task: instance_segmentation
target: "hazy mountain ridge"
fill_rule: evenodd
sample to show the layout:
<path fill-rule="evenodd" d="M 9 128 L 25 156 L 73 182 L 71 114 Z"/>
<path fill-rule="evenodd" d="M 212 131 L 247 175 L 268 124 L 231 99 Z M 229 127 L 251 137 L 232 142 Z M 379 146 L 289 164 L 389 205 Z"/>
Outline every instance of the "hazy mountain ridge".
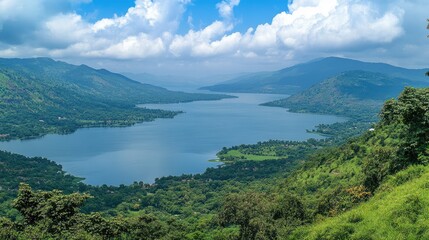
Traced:
<path fill-rule="evenodd" d="M 308 88 L 315 84 L 344 72 L 357 70 L 382 73 L 387 74 L 393 77 L 412 79 L 416 81 L 428 82 L 424 75 L 427 69 L 409 69 L 398 67 L 383 63 L 372 63 L 343 58 L 332 57 L 317 59 L 309 62 L 300 64 L 277 71 L 271 72 L 266 72 L 250 74 L 239 78 L 233 79 L 227 82 L 205 87 L 201 89 L 220 92 L 242 92 L 265 93 L 295 94 Z"/>
<path fill-rule="evenodd" d="M 170 89 L 176 89 L 188 91 L 194 91 L 203 86 L 210 84 L 215 84 L 232 78 L 236 78 L 247 74 L 246 73 L 226 74 L 220 74 L 203 76 L 199 75 L 162 75 L 146 73 L 121 73 L 121 74 L 139 82 L 151 84 L 164 87 Z"/>

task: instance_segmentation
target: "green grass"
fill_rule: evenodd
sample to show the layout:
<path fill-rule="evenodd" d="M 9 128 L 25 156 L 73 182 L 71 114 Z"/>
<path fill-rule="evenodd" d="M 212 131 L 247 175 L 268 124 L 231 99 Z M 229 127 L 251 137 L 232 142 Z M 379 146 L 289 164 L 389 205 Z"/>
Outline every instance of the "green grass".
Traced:
<path fill-rule="evenodd" d="M 373 198 L 354 209 L 336 217 L 321 220 L 312 225 L 295 230 L 294 235 L 287 237 L 291 239 L 429 239 L 429 167 L 417 166 L 413 166 L 389 178 L 380 188 Z"/>
<path fill-rule="evenodd" d="M 226 153 L 227 154 L 222 154 L 221 157 L 221 159 L 226 159 L 231 158 L 244 160 L 253 161 L 260 161 L 273 160 L 284 159 L 288 157 L 286 156 L 282 157 L 270 155 L 262 155 L 248 154 L 244 154 L 242 153 L 238 150 L 231 150 Z"/>

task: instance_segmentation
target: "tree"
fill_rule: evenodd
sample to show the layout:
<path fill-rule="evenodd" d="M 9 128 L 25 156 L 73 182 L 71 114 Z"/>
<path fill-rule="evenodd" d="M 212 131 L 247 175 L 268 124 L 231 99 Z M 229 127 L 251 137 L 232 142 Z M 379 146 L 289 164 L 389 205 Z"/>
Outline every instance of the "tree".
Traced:
<path fill-rule="evenodd" d="M 371 156 L 363 160 L 362 169 L 365 176 L 364 181 L 364 185 L 369 191 L 373 192 L 378 188 L 381 183 L 388 175 L 393 173 L 398 169 L 403 168 L 395 165 L 398 165 L 398 161 L 396 157 L 397 149 L 390 147 L 376 147 L 372 152 Z"/>
<path fill-rule="evenodd" d="M 266 198 L 259 193 L 251 192 L 250 193 L 236 194 L 231 194 L 226 198 L 219 214 L 219 218 L 221 226 L 236 225 L 240 226 L 240 239 L 252 240 L 253 239 L 276 239 L 276 234 L 270 213 L 270 205 Z"/>
<path fill-rule="evenodd" d="M 275 221 L 280 219 L 284 221 L 287 225 L 296 226 L 301 225 L 304 221 L 306 217 L 305 208 L 302 202 L 297 197 L 287 194 L 279 199 L 275 205 L 273 211 L 273 217 Z"/>
<path fill-rule="evenodd" d="M 75 193 L 69 195 L 65 195 L 60 191 L 56 190 L 48 192 L 44 191 L 40 191 L 34 192 L 28 184 L 21 183 L 19 188 L 18 197 L 14 200 L 13 205 L 21 214 L 23 216 L 25 225 L 42 225 L 51 233 L 60 233 L 63 231 L 68 229 L 76 224 L 76 218 L 80 210 L 80 208 L 86 199 L 90 198 L 91 195 Z"/>

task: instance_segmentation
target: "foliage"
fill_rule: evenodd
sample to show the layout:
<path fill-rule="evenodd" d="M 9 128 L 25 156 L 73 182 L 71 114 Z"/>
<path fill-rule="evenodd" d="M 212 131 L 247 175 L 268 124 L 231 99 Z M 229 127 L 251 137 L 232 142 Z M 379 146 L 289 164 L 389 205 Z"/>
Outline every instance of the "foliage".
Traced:
<path fill-rule="evenodd" d="M 289 141 L 271 140 L 264 142 L 258 142 L 257 144 L 241 145 L 228 148 L 225 147 L 217 154 L 219 161 L 227 163 L 250 160 L 256 161 L 267 160 L 287 159 L 290 161 L 301 160 L 310 153 L 330 144 L 330 140 L 322 140 L 309 139 L 309 140 L 300 142 L 296 141 Z"/>
<path fill-rule="evenodd" d="M 60 191 L 56 190 L 48 192 L 33 192 L 29 185 L 25 184 L 21 184 L 19 189 L 18 196 L 13 203 L 13 207 L 17 209 L 21 214 L 26 225 L 35 225 L 41 222 L 48 228 L 47 231 L 51 233 L 59 233 L 70 228 L 72 224 L 71 220 L 77 215 L 79 208 L 88 197 L 90 196 L 85 194 L 79 194 L 75 193 L 70 195 L 63 195 Z"/>
<path fill-rule="evenodd" d="M 428 204 L 428 186 L 427 182 L 429 170 L 429 167 L 410 167 L 409 169 L 392 176 L 389 181 L 382 185 L 376 195 L 367 202 L 350 211 L 333 218 L 327 219 L 305 227 L 301 227 L 295 230 L 293 234 L 284 239 L 425 239 L 429 237 Z M 403 173 L 413 177 L 404 182 L 398 182 L 396 178 L 402 178 Z M 417 168 L 419 173 L 418 175 L 414 175 Z"/>
<path fill-rule="evenodd" d="M 220 211 L 219 216 L 221 226 L 226 226 L 231 224 L 240 226 L 240 239 L 275 239 L 275 232 L 272 223 L 270 223 L 271 218 L 268 216 L 270 207 L 269 203 L 265 197 L 258 193 L 248 193 L 244 194 L 232 194 L 227 197 Z"/>

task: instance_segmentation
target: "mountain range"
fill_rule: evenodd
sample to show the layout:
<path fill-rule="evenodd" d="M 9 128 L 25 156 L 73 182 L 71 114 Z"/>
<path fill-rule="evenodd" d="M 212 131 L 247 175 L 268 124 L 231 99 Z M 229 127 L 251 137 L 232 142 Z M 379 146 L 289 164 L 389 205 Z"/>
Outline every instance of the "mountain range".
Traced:
<path fill-rule="evenodd" d="M 278 71 L 254 73 L 235 78 L 223 83 L 205 87 L 201 89 L 219 92 L 263 93 L 294 94 L 302 91 L 322 81 L 348 71 L 360 71 L 375 72 L 389 75 L 390 77 L 397 78 L 409 79 L 415 82 L 429 82 L 424 76 L 428 69 L 409 69 L 398 67 L 383 63 L 373 63 L 365 62 L 349 59 L 334 57 L 318 59 L 309 62 L 282 69 Z"/>

